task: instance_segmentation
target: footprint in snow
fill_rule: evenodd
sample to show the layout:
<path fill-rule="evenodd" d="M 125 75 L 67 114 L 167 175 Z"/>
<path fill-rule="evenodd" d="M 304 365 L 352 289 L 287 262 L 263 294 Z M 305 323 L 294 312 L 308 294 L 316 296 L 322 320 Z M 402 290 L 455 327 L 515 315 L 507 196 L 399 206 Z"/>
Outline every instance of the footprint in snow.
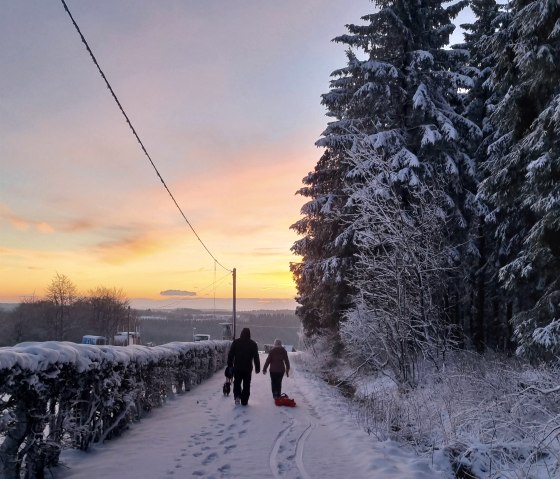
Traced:
<path fill-rule="evenodd" d="M 228 464 L 226 464 L 217 469 L 222 474 L 221 478 L 229 477 L 230 475 L 231 466 Z"/>
<path fill-rule="evenodd" d="M 219 442 L 220 445 L 222 445 L 228 442 L 230 442 L 234 440 L 235 439 L 231 436 L 229 436 Z"/>
<path fill-rule="evenodd" d="M 215 453 L 211 453 L 203 460 L 202 464 L 205 465 L 207 465 L 217 459 L 218 455 Z"/>

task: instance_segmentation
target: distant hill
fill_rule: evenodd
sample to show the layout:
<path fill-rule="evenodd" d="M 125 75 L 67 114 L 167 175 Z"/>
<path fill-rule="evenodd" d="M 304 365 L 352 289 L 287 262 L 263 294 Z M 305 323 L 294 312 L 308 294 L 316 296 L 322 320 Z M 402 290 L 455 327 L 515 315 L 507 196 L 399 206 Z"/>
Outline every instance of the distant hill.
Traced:
<path fill-rule="evenodd" d="M 12 311 L 16 309 L 19 304 L 20 303 L 0 303 L 0 311 Z"/>
<path fill-rule="evenodd" d="M 132 308 L 140 310 L 153 309 L 185 308 L 199 309 L 204 310 L 231 310 L 232 304 L 232 299 L 216 298 L 215 300 L 210 298 L 180 298 L 175 300 L 167 299 L 151 300 L 147 299 L 131 298 L 130 303 Z M 247 298 L 237 298 L 236 307 L 238 311 L 269 310 L 290 310 L 295 311 L 297 305 L 294 299 L 269 299 Z"/>

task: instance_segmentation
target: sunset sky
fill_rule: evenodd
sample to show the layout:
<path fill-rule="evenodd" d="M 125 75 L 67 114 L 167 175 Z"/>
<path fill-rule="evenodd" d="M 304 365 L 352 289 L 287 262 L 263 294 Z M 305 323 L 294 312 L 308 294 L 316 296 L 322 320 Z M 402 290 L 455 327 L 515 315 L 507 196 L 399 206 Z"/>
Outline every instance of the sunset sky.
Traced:
<path fill-rule="evenodd" d="M 296 236 L 288 227 L 298 219 L 304 199 L 294 194 L 322 152 L 313 145 L 328 123 L 319 96 L 328 91 L 329 73 L 345 64 L 344 48 L 329 41 L 345 31 L 345 23 L 360 23 L 359 17 L 374 10 L 369 0 L 161 0 L 66 0 L 69 7 L 127 113 L 176 200 L 212 254 L 228 269 L 237 268 L 237 293 L 240 298 L 293 298 L 295 291 L 288 264 L 299 259 L 289 253 Z M 182 218 L 132 134 L 58 0 L 1 1 L 0 38 L 0 302 L 18 301 L 31 295 L 42 297 L 55 274 L 64 274 L 84 293 L 98 286 L 121 288 L 129 298 L 158 299 L 170 303 L 179 297 L 160 294 L 171 289 L 191 294 L 190 298 L 231 298 L 231 273 L 215 265 Z"/>

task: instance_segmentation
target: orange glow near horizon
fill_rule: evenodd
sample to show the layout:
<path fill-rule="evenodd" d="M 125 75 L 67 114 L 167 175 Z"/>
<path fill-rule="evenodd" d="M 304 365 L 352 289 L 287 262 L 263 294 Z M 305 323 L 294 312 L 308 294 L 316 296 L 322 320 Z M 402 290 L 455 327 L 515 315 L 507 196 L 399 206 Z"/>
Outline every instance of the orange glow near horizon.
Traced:
<path fill-rule="evenodd" d="M 12 302 L 31 297 L 42 298 L 56 273 L 66 275 L 84 295 L 98 286 L 113 287 L 123 290 L 127 297 L 158 300 L 175 299 L 162 296 L 160 291 L 171 290 L 189 291 L 196 298 L 229 298 L 232 294 L 231 273 L 216 265 L 194 236 L 165 192 L 153 186 L 143 192 L 141 210 L 124 204 L 120 213 L 133 220 L 126 225 L 117 226 L 116 212 L 109 211 L 104 215 L 107 225 L 99 218 L 64 221 L 37 222 L 33 219 L 18 217 L 5 210 L 0 213 L 0 219 L 4 218 L 3 231 L 18 238 L 25 237 L 28 247 L 0 248 L 1 267 L 0 302 Z M 286 191 L 293 190 L 301 175 L 297 160 L 274 159 L 270 164 L 254 164 L 245 169 L 225 168 L 218 180 L 210 173 L 174 185 L 177 199 L 190 202 L 197 231 L 207 246 L 224 266 L 237 269 L 237 297 L 242 298 L 294 298 L 296 290 L 288 264 L 298 259 L 288 251 L 297 237 L 289 227 L 297 218 L 303 199 L 292 192 L 290 197 L 284 197 Z M 73 245 L 77 237 L 80 247 L 65 247 L 66 241 Z M 141 221 L 142 216 L 154 218 L 152 222 Z M 268 183 L 261 178 L 270 178 L 273 182 Z"/>
<path fill-rule="evenodd" d="M 57 273 L 66 275 L 78 288 L 80 295 L 87 296 L 88 292 L 100 286 L 120 288 L 128 298 L 142 298 L 154 300 L 175 299 L 161 294 L 162 291 L 177 289 L 194 293 L 193 296 L 180 295 L 176 297 L 187 297 L 191 299 L 232 298 L 232 274 L 219 268 L 214 272 L 212 263 L 198 271 L 188 270 L 155 268 L 145 261 L 129 264 L 126 269 L 117 267 L 107 268 L 99 267 L 80 256 L 72 254 L 58 256 L 57 260 L 51 255 L 45 255 L 45 261 L 50 265 L 54 261 L 60 266 L 55 269 L 40 266 L 42 261 L 34 254 L 33 260 L 38 266 L 28 269 L 24 275 L 13 275 L 10 281 L 2 280 L 0 302 L 18 302 L 32 297 L 41 298 L 45 296 L 47 288 Z M 292 258 L 288 254 L 284 257 L 278 257 L 276 262 L 263 272 L 262 265 L 254 265 L 246 269 L 237 266 L 237 298 L 292 299 L 295 295 L 295 287 L 289 267 L 289 262 Z M 75 262 L 81 263 L 82 267 L 76 269 Z"/>

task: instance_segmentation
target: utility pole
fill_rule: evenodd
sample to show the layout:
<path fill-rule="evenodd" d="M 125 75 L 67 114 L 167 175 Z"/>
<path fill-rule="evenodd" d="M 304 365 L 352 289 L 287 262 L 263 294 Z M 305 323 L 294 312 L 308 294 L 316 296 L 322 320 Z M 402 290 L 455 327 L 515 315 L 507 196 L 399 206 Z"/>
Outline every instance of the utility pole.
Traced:
<path fill-rule="evenodd" d="M 232 339 L 236 339 L 236 268 L 233 268 L 232 274 L 233 280 L 233 318 L 232 316 L 233 330 Z"/>

